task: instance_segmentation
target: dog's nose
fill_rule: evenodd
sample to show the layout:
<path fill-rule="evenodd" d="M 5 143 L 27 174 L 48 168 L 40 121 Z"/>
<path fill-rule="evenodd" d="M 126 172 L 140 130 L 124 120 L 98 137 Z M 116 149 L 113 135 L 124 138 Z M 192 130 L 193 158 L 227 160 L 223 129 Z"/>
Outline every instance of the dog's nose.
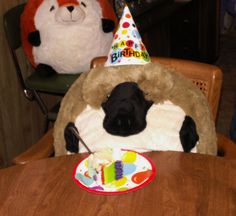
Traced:
<path fill-rule="evenodd" d="M 72 12 L 74 10 L 74 6 L 67 6 L 67 10 L 70 12 Z"/>

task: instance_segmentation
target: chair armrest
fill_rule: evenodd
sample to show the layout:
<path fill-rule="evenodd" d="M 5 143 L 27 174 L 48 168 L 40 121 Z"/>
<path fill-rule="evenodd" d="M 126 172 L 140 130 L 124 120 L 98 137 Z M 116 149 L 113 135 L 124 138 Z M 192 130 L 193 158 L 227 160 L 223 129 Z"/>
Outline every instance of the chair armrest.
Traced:
<path fill-rule="evenodd" d="M 27 163 L 31 161 L 47 158 L 53 155 L 54 151 L 53 142 L 53 128 L 52 128 L 36 143 L 33 145 L 27 150 L 13 159 L 12 163 L 16 165 L 19 164 L 23 164 Z"/>
<path fill-rule="evenodd" d="M 103 56 L 99 56 L 101 57 L 95 57 L 91 62 L 90 68 L 95 68 L 99 67 L 104 66 L 105 63 L 107 59 L 107 57 Z"/>
<path fill-rule="evenodd" d="M 13 159 L 13 164 L 17 165 L 18 164 L 24 164 L 28 162 L 45 158 L 47 158 L 53 155 L 54 151 L 53 142 L 53 129 L 50 129 L 37 143 L 32 146 L 26 151 Z M 218 133 L 217 132 L 218 146 L 218 152 L 219 156 L 222 156 L 228 158 L 235 158 L 236 160 L 236 144 L 228 138 L 222 134 Z"/>
<path fill-rule="evenodd" d="M 225 157 L 226 158 L 232 158 L 236 159 L 236 144 L 231 140 L 224 135 L 219 133 L 217 133 L 218 145 L 218 155 L 221 156 Z"/>

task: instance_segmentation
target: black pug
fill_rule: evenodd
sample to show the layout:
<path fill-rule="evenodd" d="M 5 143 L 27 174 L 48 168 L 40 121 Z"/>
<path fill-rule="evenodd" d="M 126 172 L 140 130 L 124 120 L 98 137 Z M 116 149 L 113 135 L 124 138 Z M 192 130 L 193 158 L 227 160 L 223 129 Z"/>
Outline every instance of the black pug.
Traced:
<path fill-rule="evenodd" d="M 112 91 L 107 101 L 102 103 L 102 107 L 105 113 L 105 117 L 103 122 L 103 126 L 105 130 L 109 133 L 113 135 L 123 136 L 127 136 L 139 133 L 140 132 L 145 129 L 146 125 L 146 115 L 148 110 L 154 102 L 145 99 L 144 94 L 140 88 L 138 87 L 137 83 L 131 82 L 125 82 L 117 85 Z"/>
<path fill-rule="evenodd" d="M 117 85 L 112 91 L 110 95 L 106 101 L 102 103 L 102 107 L 105 113 L 105 117 L 103 122 L 103 126 L 105 130 L 109 133 L 113 135 L 121 136 L 125 137 L 131 135 L 137 134 L 144 130 L 147 124 L 146 120 L 146 116 L 149 109 L 152 106 L 153 102 L 145 99 L 143 91 L 139 88 L 137 84 L 133 82 L 125 82 Z M 180 139 L 184 152 L 190 152 L 191 150 L 196 144 L 199 139 L 197 132 L 195 123 L 193 119 L 189 116 L 185 116 L 182 126 L 179 132 Z M 74 123 L 70 122 L 66 127 L 64 131 L 64 135 L 66 142 L 66 148 L 68 151 L 78 153 L 79 151 L 79 147 L 78 145 L 79 141 L 70 129 L 72 127 L 76 129 Z"/>

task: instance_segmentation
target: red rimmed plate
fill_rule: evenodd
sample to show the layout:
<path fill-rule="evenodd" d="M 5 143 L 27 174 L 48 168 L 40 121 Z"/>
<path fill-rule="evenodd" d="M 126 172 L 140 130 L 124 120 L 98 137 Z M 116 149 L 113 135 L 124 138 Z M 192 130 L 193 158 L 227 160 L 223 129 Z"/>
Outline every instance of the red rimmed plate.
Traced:
<path fill-rule="evenodd" d="M 153 180 L 155 176 L 156 172 L 155 166 L 151 160 L 151 159 L 144 155 L 133 151 L 123 150 L 121 152 L 123 164 L 123 168 L 124 176 L 120 179 L 108 184 L 104 185 L 99 184 L 87 175 L 88 168 L 88 157 L 78 162 L 78 164 L 74 167 L 73 174 L 73 179 L 77 185 L 83 189 L 93 193 L 100 194 L 122 194 L 134 191 L 141 188 L 145 186 Z"/>

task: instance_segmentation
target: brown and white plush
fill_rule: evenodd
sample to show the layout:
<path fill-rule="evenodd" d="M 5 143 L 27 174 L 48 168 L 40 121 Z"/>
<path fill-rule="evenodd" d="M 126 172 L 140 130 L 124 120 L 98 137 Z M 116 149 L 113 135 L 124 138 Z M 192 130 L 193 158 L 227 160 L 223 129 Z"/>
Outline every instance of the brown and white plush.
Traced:
<path fill-rule="evenodd" d="M 184 151 L 180 147 L 178 134 L 173 137 L 171 133 L 160 133 L 159 127 L 165 127 L 172 122 L 162 122 L 158 127 L 153 118 L 161 118 L 160 107 L 164 108 L 167 113 L 171 113 L 172 121 L 181 122 L 186 115 L 191 117 L 195 122 L 199 140 L 196 146 L 191 152 L 195 152 L 207 154 L 216 155 L 217 148 L 215 126 L 209 106 L 206 98 L 202 93 L 192 82 L 176 72 L 172 71 L 157 63 L 150 63 L 145 65 L 136 65 L 108 67 L 101 67 L 93 69 L 89 72 L 84 74 L 74 83 L 65 96 L 62 102 L 58 117 L 55 123 L 54 132 L 54 141 L 55 153 L 57 156 L 67 154 L 66 143 L 64 137 L 64 130 L 69 122 L 74 122 L 81 136 L 93 151 L 97 150 L 101 144 L 101 146 L 110 138 L 102 132 L 102 121 L 104 114 L 101 108 L 101 104 L 107 100 L 107 97 L 118 84 L 126 82 L 135 82 L 144 93 L 146 99 L 155 102 L 146 114 L 147 126 L 143 131 L 137 134 L 126 137 L 117 137 L 113 139 L 114 143 L 109 143 L 114 146 L 124 147 L 127 143 L 127 149 L 131 148 L 138 151 L 165 150 L 171 150 Z M 152 137 L 151 142 L 157 145 L 149 146 L 150 134 Z M 86 114 L 91 115 L 88 121 L 84 121 Z M 173 129 L 178 132 L 180 128 L 178 127 Z M 80 152 L 84 151 L 80 144 Z M 179 121 L 174 119 L 175 115 Z M 169 111 L 165 107 L 170 107 Z M 121 142 L 125 145 L 120 146 Z M 99 131 L 99 126 L 100 124 L 101 130 Z"/>

